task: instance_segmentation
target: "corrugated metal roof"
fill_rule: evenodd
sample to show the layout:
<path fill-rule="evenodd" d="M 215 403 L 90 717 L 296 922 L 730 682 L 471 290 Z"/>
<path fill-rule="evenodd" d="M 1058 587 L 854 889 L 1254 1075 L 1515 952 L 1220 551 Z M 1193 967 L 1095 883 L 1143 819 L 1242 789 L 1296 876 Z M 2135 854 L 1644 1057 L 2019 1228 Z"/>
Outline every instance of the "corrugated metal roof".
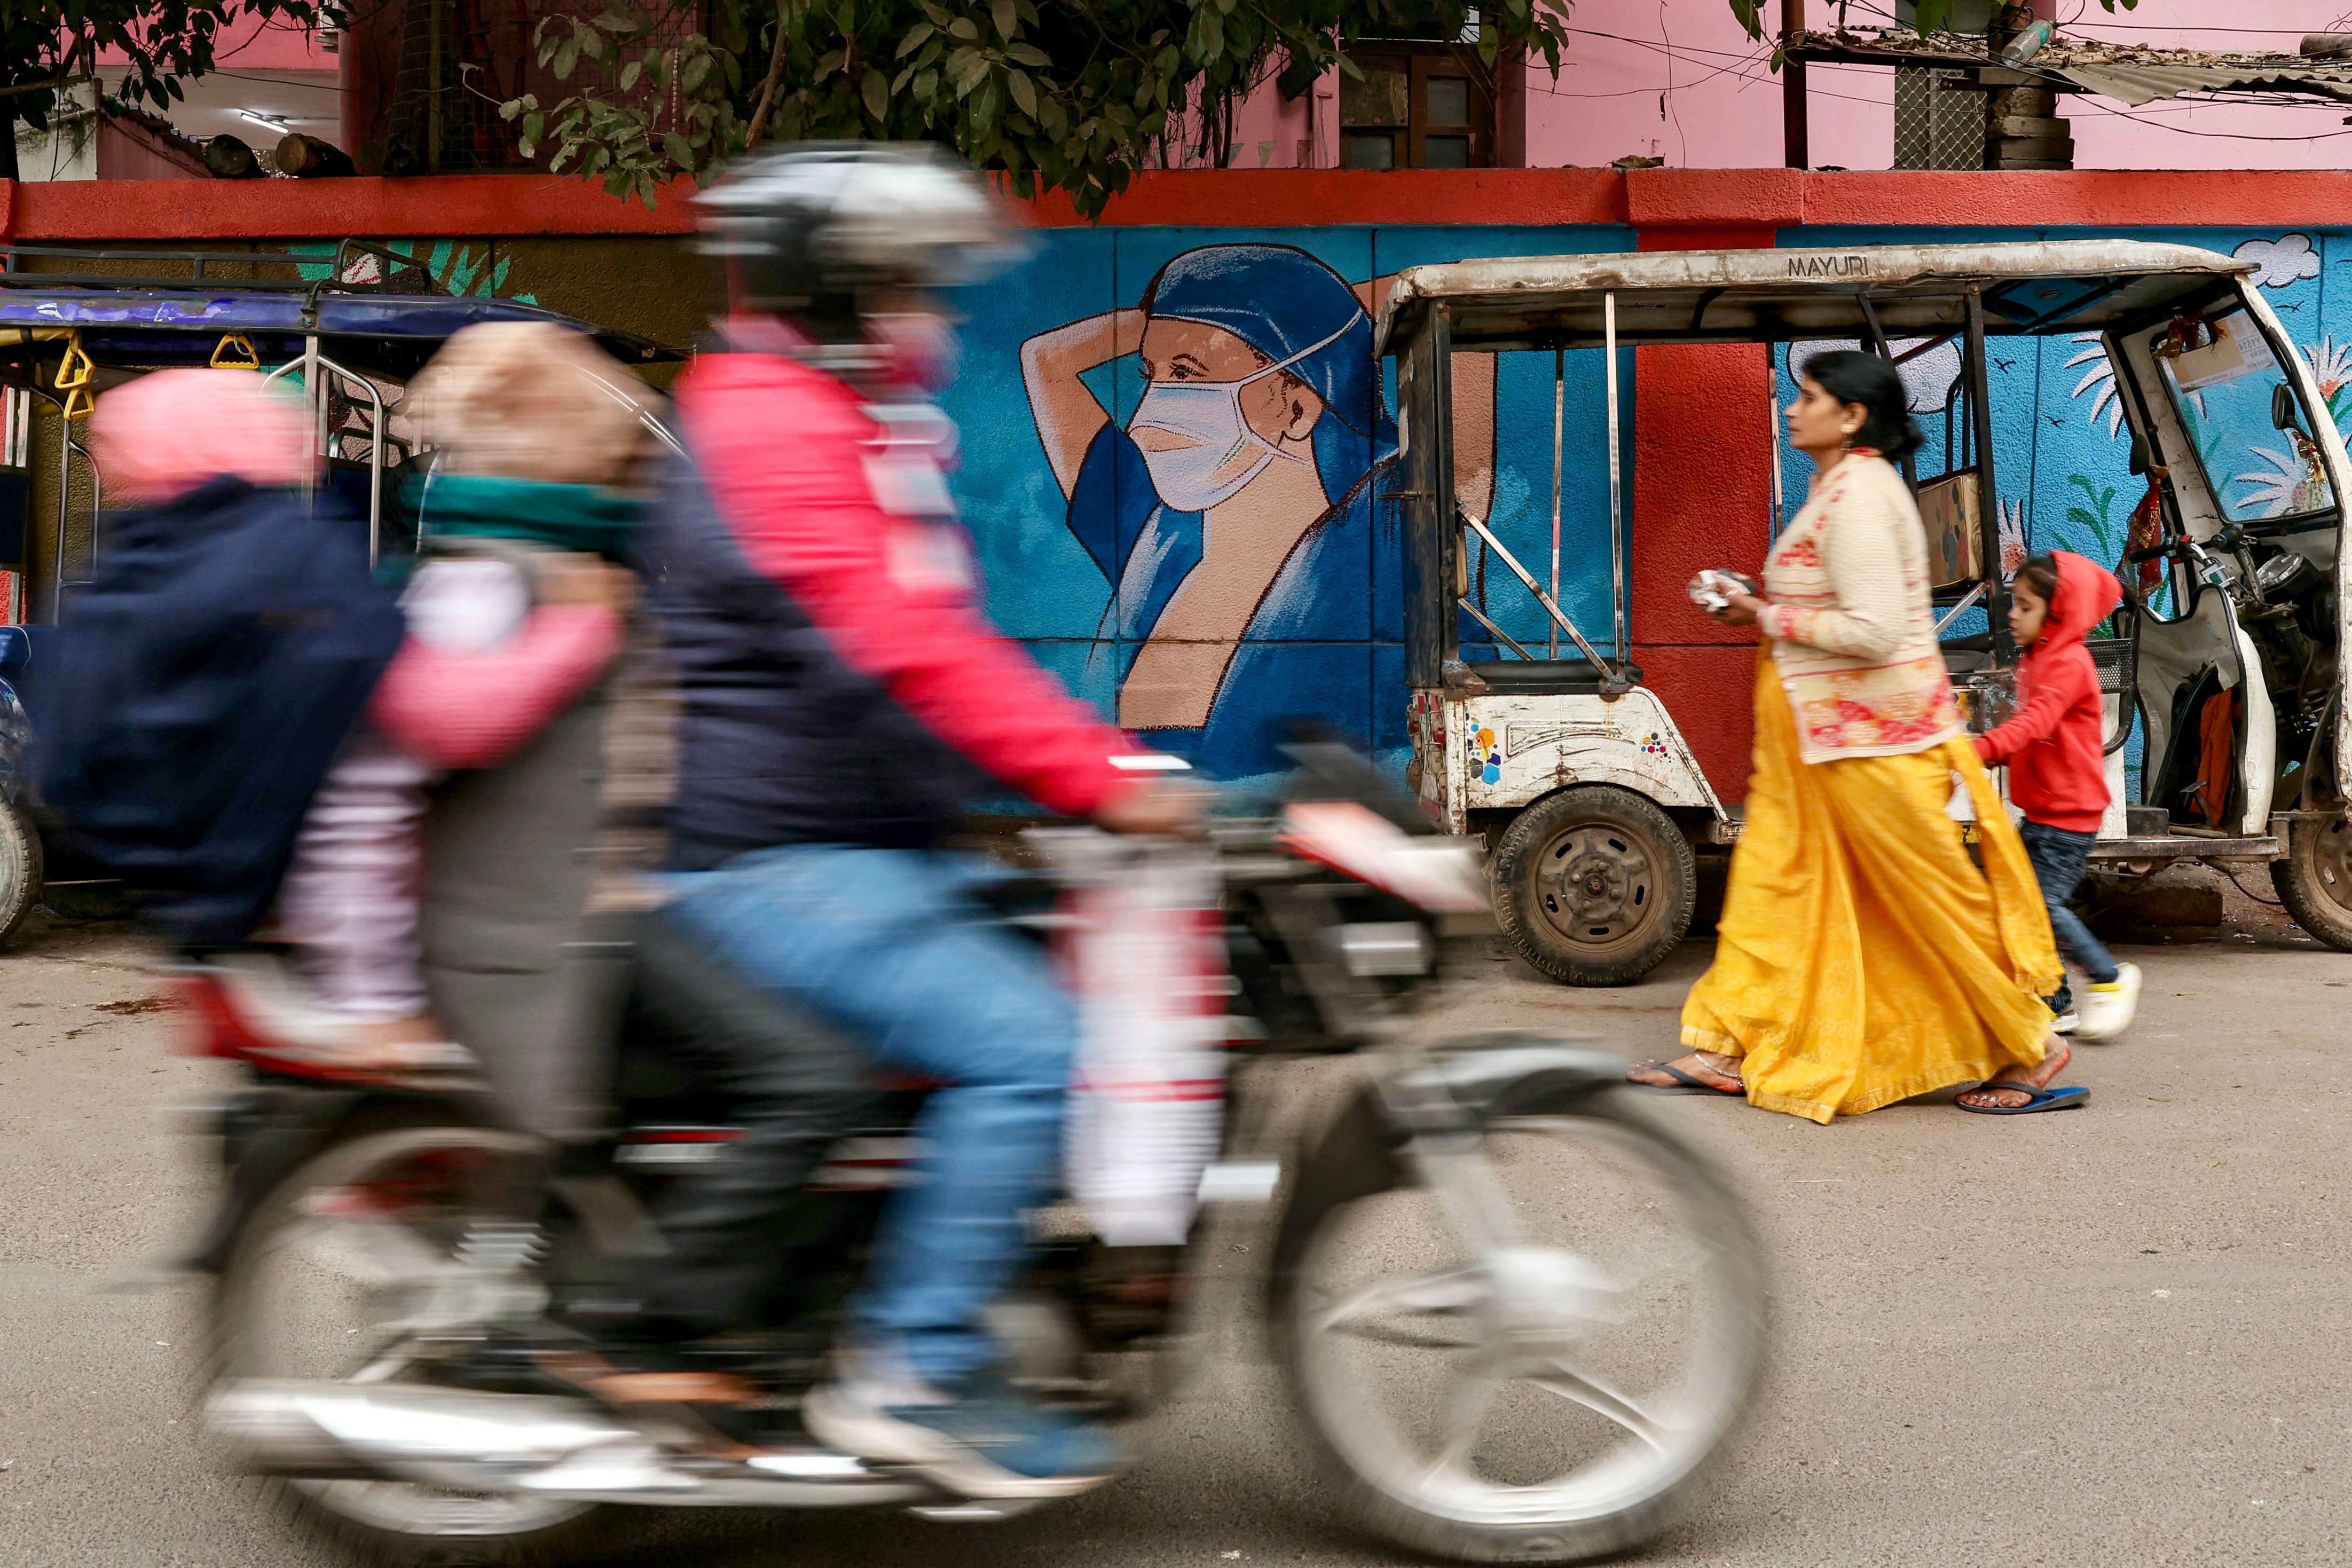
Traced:
<path fill-rule="evenodd" d="M 2352 59 L 2261 51 L 2220 51 L 2067 38 L 2062 35 L 2027 61 L 2021 70 L 2054 88 L 2084 89 L 2134 106 L 2189 92 L 2245 90 L 2321 97 L 2352 102 Z M 1923 37 L 1907 29 L 1860 29 L 1806 32 L 1797 41 L 1792 51 L 1801 57 L 1862 63 L 1931 66 L 1965 69 L 2007 68 L 1990 57 L 1982 37 L 1943 33 Z"/>

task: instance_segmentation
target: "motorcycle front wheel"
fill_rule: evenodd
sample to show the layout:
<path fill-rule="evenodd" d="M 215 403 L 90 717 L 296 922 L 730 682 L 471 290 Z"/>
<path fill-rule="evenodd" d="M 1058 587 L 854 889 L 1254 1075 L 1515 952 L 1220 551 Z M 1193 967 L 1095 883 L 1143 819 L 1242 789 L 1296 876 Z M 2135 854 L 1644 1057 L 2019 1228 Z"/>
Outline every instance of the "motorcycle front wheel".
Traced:
<path fill-rule="evenodd" d="M 395 1120 L 356 1129 L 301 1166 L 262 1202 L 242 1231 L 214 1294 L 215 1379 L 287 1378 L 367 1382 L 415 1381 L 426 1366 L 420 1352 L 432 1342 L 472 1333 L 509 1303 L 498 1299 L 509 1272 L 483 1267 L 483 1255 L 515 1232 L 501 1198 L 524 1141 L 502 1131 Z M 272 1478 L 263 1487 L 299 1529 L 383 1568 L 504 1568 L 562 1561 L 586 1552 L 607 1511 L 576 1500 L 377 1480 Z"/>
<path fill-rule="evenodd" d="M 1734 1198 L 1700 1156 L 1615 1090 L 1570 1090 L 1488 1123 L 1478 1152 L 1512 1215 L 1506 1238 L 1472 1244 L 1397 1147 L 1370 1094 L 1343 1114 L 1300 1169 L 1273 1298 L 1276 1346 L 1309 1437 L 1349 1519 L 1372 1533 L 1412 1550 L 1465 1562 L 1571 1563 L 1627 1550 L 1655 1537 L 1700 1486 L 1750 1401 L 1766 1347 L 1760 1250 Z"/>

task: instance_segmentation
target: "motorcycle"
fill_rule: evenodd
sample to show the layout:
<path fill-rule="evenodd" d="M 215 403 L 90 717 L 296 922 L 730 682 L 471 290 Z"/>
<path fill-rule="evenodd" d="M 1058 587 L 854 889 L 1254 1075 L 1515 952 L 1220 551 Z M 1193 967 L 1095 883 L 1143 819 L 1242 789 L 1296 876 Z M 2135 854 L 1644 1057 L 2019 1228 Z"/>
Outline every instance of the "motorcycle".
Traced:
<path fill-rule="evenodd" d="M 1738 1204 L 1697 1153 L 1632 1103 L 1620 1059 L 1589 1042 L 1496 1033 L 1431 1040 L 1424 1015 L 1484 949 L 1485 876 L 1468 846 L 1437 835 L 1360 759 L 1335 747 L 1297 747 L 1298 775 L 1280 818 L 1214 830 L 1210 993 L 1232 1113 L 1198 1193 L 1265 1201 L 1263 1311 L 1306 1439 L 1354 1522 L 1402 1547 L 1465 1561 L 1570 1562 L 1624 1550 L 1653 1537 L 1698 1486 L 1751 1398 L 1766 1344 L 1759 1251 Z M 179 979 L 201 1051 L 238 1063 L 248 1082 L 219 1113 L 225 1199 L 194 1259 L 213 1278 L 209 1437 L 308 1528 L 383 1563 L 520 1563 L 593 1555 L 614 1507 L 895 1507 L 941 1519 L 1005 1518 L 1023 1506 L 950 1496 L 909 1473 L 796 1440 L 714 1448 L 650 1415 L 478 1375 L 484 1341 L 589 1303 L 627 1260 L 659 1254 L 662 1188 L 738 1136 L 720 1106 L 658 1050 L 659 1023 L 634 1009 L 614 1065 L 618 1132 L 588 1159 L 551 1166 L 543 1145 L 499 1125 L 462 1059 L 355 1075 L 303 1051 L 298 1006 L 261 960 L 239 956 L 188 966 Z M 997 1323 L 1014 1377 L 1034 1395 L 1110 1423 L 1138 1420 L 1168 1394 L 1182 1362 L 1188 1281 L 1214 1220 L 1194 1217 L 1184 1246 L 1107 1246 L 1080 1205 L 1037 1216 L 1043 1245 Z M 783 1422 L 818 1378 L 891 1187 L 913 1177 L 920 1083 L 878 1091 L 872 1111 L 776 1218 L 772 1290 L 741 1360 Z M 1263 1093 L 1283 1061 L 1347 1052 L 1355 1060 L 1343 1104 L 1307 1137 L 1276 1139 Z M 695 964 L 650 926 L 632 944 L 641 988 L 740 1006 L 749 990 Z M 1045 879 L 1057 901 L 1003 916 L 1055 943 L 1070 936 L 1073 878 Z"/>

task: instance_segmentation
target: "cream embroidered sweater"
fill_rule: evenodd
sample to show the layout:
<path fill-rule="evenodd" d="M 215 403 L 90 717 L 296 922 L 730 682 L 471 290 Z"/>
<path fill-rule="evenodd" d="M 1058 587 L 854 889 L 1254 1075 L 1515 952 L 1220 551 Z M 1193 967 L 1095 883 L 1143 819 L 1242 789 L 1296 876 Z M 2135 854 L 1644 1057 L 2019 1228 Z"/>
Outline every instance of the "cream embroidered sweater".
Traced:
<path fill-rule="evenodd" d="M 1961 724 L 1935 634 L 1926 541 L 1916 506 L 1898 470 L 1878 455 L 1853 454 L 1816 477 L 1807 503 L 1769 553 L 1763 580 L 1769 604 L 1758 618 L 1798 721 L 1801 757 L 1808 763 L 1925 751 L 1960 733 Z"/>

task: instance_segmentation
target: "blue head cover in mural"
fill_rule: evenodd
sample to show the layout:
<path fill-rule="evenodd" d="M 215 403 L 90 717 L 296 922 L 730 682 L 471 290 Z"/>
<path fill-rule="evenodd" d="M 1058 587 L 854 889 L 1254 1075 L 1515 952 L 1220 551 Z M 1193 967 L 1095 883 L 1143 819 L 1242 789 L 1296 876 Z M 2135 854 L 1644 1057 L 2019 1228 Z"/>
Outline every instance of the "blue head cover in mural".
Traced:
<path fill-rule="evenodd" d="M 1061 326 L 1024 344 L 1024 376 L 1038 433 L 1067 504 L 1067 525 L 1113 589 L 1094 657 L 1115 661 L 1118 722 L 1223 779 L 1246 779 L 1275 771 L 1281 722 L 1316 714 L 1318 685 L 1360 694 L 1362 647 L 1376 627 L 1395 634 L 1399 573 L 1373 570 L 1374 549 L 1397 548 L 1378 528 L 1380 476 L 1395 457 L 1396 435 L 1381 396 L 1371 320 L 1357 291 L 1320 260 L 1289 246 L 1240 243 L 1192 250 L 1167 263 L 1137 307 Z M 1122 424 L 1080 377 L 1129 352 L 1138 354 L 1145 384 Z M 1328 681 L 1318 681 L 1317 659 L 1333 661 Z"/>

